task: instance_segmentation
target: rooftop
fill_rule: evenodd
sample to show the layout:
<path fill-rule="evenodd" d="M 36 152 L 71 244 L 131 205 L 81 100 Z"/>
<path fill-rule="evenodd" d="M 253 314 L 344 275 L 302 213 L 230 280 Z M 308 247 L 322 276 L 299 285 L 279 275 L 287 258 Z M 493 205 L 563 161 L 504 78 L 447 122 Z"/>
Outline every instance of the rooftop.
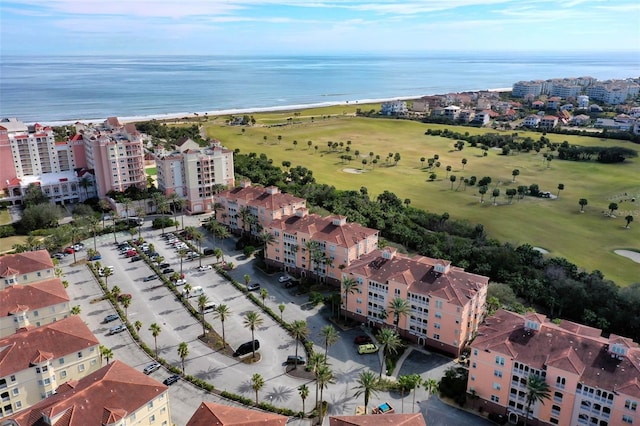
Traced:
<path fill-rule="evenodd" d="M 33 251 L 7 255 L 0 257 L 0 278 L 4 278 L 12 275 L 27 274 L 33 272 L 52 269 L 54 266 L 47 250 L 36 250 L 38 251 Z"/>
<path fill-rule="evenodd" d="M 245 408 L 241 408 L 208 402 L 202 402 L 190 419 L 186 426 L 212 426 L 216 425 L 223 426 L 283 426 L 288 422 L 288 417 Z"/>
<path fill-rule="evenodd" d="M 15 314 L 17 312 L 27 310 L 31 311 L 50 306 L 67 302 L 70 300 L 60 278 L 53 278 L 27 285 L 17 285 L 8 287 L 0 292 L 0 318 Z"/>

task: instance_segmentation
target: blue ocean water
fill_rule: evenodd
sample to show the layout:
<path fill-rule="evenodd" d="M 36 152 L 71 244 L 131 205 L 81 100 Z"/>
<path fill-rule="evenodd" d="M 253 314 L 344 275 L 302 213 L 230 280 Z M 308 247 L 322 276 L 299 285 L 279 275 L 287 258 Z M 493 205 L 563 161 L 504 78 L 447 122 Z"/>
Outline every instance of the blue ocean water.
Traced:
<path fill-rule="evenodd" d="M 564 77 L 590 76 L 600 79 L 640 77 L 640 56 L 637 52 L 615 53 L 482 53 L 437 53 L 390 56 L 84 56 L 3 56 L 0 62 L 0 117 L 16 117 L 25 122 L 51 122 L 100 119 L 110 116 L 129 117 L 266 108 L 315 104 L 327 104 L 379 99 L 403 98 L 450 92 L 511 87 L 515 81 Z"/>

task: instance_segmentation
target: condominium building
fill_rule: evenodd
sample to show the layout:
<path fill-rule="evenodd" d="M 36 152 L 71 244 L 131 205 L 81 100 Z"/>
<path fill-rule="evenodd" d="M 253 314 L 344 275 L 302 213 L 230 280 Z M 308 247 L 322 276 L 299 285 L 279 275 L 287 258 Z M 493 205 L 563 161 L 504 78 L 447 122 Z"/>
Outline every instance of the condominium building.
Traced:
<path fill-rule="evenodd" d="M 342 271 L 342 309 L 346 309 L 347 315 L 361 322 L 377 328 L 385 326 L 397 327 L 399 334 L 409 340 L 457 356 L 468 342 L 473 338 L 484 315 L 484 308 L 489 278 L 467 272 L 448 261 L 420 256 L 409 257 L 398 253 L 394 248 L 376 249 L 354 261 Z M 390 308 L 392 300 L 397 298 L 404 299 L 408 304 L 411 311 L 396 318 L 391 312 Z M 345 295 L 344 284 L 345 279 L 351 279 L 358 285 L 353 295 Z"/>
<path fill-rule="evenodd" d="M 319 281 L 337 284 L 342 280 L 342 270 L 361 257 L 377 249 L 379 230 L 365 227 L 357 223 L 348 223 L 345 216 L 332 216 L 322 217 L 316 214 L 310 214 L 306 208 L 299 208 L 295 214 L 277 219 L 263 229 L 274 236 L 274 241 L 267 245 L 265 260 L 268 264 L 302 276 L 316 276 Z"/>
<path fill-rule="evenodd" d="M 68 381 L 80 379 L 100 368 L 99 342 L 80 317 L 73 316 L 27 331 L 17 333 L 0 340 L 0 417 L 6 417 L 32 406 L 55 393 L 58 386 Z"/>
<path fill-rule="evenodd" d="M 394 101 L 383 102 L 381 105 L 381 115 L 394 116 L 401 115 L 405 115 L 408 111 L 407 107 L 407 103 L 404 101 L 396 100 Z"/>
<path fill-rule="evenodd" d="M 202 213 L 214 211 L 214 196 L 221 188 L 234 185 L 234 175 L 233 152 L 223 147 L 218 143 L 214 143 L 206 148 L 202 148 L 192 140 L 188 139 L 180 144 L 175 151 L 169 152 L 162 150 L 155 155 L 157 169 L 158 187 L 165 195 L 176 194 L 186 201 L 186 210 L 191 213 Z"/>
<path fill-rule="evenodd" d="M 110 117 L 100 125 L 76 123 L 76 133 L 82 136 L 86 160 L 86 167 L 94 171 L 97 197 L 104 197 L 108 192 L 113 191 L 124 192 L 128 187 L 146 188 L 147 182 L 144 166 L 143 138 L 132 123 L 122 125 L 116 117 Z"/>
<path fill-rule="evenodd" d="M 22 199 L 29 185 L 36 184 L 54 203 L 61 204 L 80 202 L 93 195 L 89 192 L 93 185 L 93 176 L 76 163 L 76 154 L 77 150 L 70 141 L 56 142 L 52 128 L 37 124 L 29 126 L 14 118 L 0 119 L 0 189 L 4 191 L 4 198 L 12 204 L 22 204 Z M 81 190 L 81 186 L 85 186 L 85 191 Z"/>
<path fill-rule="evenodd" d="M 13 285 L 0 291 L 0 339 L 20 331 L 49 324 L 70 316 L 69 297 L 60 279 L 53 278 L 26 285 Z"/>
<path fill-rule="evenodd" d="M 543 85 L 541 81 L 521 81 L 514 84 L 512 88 L 512 96 L 515 98 L 524 98 L 528 96 L 539 97 L 542 93 L 542 87 Z"/>
<path fill-rule="evenodd" d="M 171 420 L 168 386 L 117 360 L 83 378 L 71 380 L 58 387 L 55 394 L 12 418 L 20 426 L 58 425 L 73 426 L 102 425 L 122 426 L 126 425 L 137 426 L 149 425 L 168 426 L 174 424 Z"/>
<path fill-rule="evenodd" d="M 272 186 L 268 187 L 252 186 L 250 181 L 244 179 L 238 187 L 222 191 L 214 195 L 214 200 L 216 207 L 216 220 L 220 223 L 225 225 L 234 233 L 238 234 L 244 231 L 257 235 L 263 229 L 272 224 L 274 220 L 295 214 L 298 209 L 306 208 L 306 200 L 280 191 L 278 187 Z"/>
<path fill-rule="evenodd" d="M 625 80 L 611 80 L 609 81 L 599 82 L 587 88 L 586 93 L 591 99 L 611 105 L 615 105 L 625 103 L 630 98 L 637 97 L 640 92 L 640 85 L 634 82 Z"/>
<path fill-rule="evenodd" d="M 614 335 L 602 337 L 601 330 L 568 321 L 551 321 L 541 314 L 531 313 L 522 315 L 500 309 L 494 316 L 487 318 L 479 328 L 477 337 L 471 344 L 470 364 L 467 391 L 477 396 L 477 404 L 485 410 L 506 415 L 515 422 L 525 416 L 527 405 L 527 383 L 530 376 L 534 375 L 544 379 L 549 387 L 549 398 L 532 404 L 530 410 L 530 425 L 585 425 L 614 426 L 639 424 L 640 380 L 640 347 L 630 339 Z"/>
<path fill-rule="evenodd" d="M 264 426 L 285 426 L 289 420 L 286 416 L 226 405 L 208 402 L 202 402 L 185 426 L 210 426 L 214 425 L 221 426 L 253 426 L 257 425 Z"/>
<path fill-rule="evenodd" d="M 15 285 L 22 285 L 34 283 L 34 282 L 54 278 L 54 266 L 47 250 L 39 250 L 7 255 L 0 257 L 0 281 L 1 279 L 0 290 Z"/>

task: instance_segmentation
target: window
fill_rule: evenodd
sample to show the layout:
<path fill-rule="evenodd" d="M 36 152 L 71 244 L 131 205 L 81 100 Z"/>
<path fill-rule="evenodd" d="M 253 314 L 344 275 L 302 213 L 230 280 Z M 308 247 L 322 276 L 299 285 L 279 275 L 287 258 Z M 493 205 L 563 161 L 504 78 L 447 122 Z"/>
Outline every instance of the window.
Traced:
<path fill-rule="evenodd" d="M 82 358 L 83 356 L 82 351 L 81 351 L 77 353 L 78 357 L 78 358 Z"/>
<path fill-rule="evenodd" d="M 78 370 L 79 372 L 83 372 L 85 369 L 85 368 L 84 364 L 80 364 L 79 366 L 78 364 Z"/>
<path fill-rule="evenodd" d="M 14 388 L 12 391 L 12 395 L 14 396 L 19 395 L 19 388 Z"/>
<path fill-rule="evenodd" d="M 625 403 L 625 408 L 634 411 L 638 410 L 637 409 L 638 403 L 635 401 L 630 400 L 626 400 Z"/>
<path fill-rule="evenodd" d="M 435 315 L 436 318 L 441 319 L 442 317 L 442 316 L 441 312 L 436 312 Z"/>
<path fill-rule="evenodd" d="M 434 334 L 433 337 L 435 340 L 439 340 L 440 339 L 440 335 L 438 334 Z"/>
<path fill-rule="evenodd" d="M 505 358 L 501 356 L 496 356 L 495 359 L 495 363 L 499 365 L 504 366 L 505 364 Z"/>
<path fill-rule="evenodd" d="M 500 370 L 494 370 L 494 376 L 500 378 L 504 377 L 503 376 L 502 371 Z"/>
<path fill-rule="evenodd" d="M 623 415 L 622 420 L 625 423 L 629 424 L 633 424 L 633 417 L 628 415 Z"/>
<path fill-rule="evenodd" d="M 60 358 L 59 359 L 59 365 L 63 365 L 64 363 L 64 358 L 62 357 Z"/>
<path fill-rule="evenodd" d="M 147 405 L 149 410 L 151 410 L 153 407 L 153 401 L 150 401 Z"/>
<path fill-rule="evenodd" d="M 151 415 L 149 418 L 149 423 L 151 424 L 155 422 L 155 415 Z"/>
<path fill-rule="evenodd" d="M 553 424 L 559 424 L 559 420 L 555 418 L 550 418 L 550 423 Z"/>
<path fill-rule="evenodd" d="M 564 395 L 560 392 L 555 392 L 554 395 L 554 401 L 561 402 L 562 402 L 563 396 Z"/>
<path fill-rule="evenodd" d="M 22 406 L 22 405 L 21 401 L 16 401 L 14 405 L 16 409 L 20 409 Z"/>
<path fill-rule="evenodd" d="M 476 349 L 473 350 L 473 355 L 476 356 L 478 355 L 478 350 Z"/>
<path fill-rule="evenodd" d="M 501 390 L 501 385 L 498 383 L 494 382 L 492 386 L 493 389 L 497 390 Z"/>
<path fill-rule="evenodd" d="M 60 372 L 60 375 L 61 379 L 66 378 L 67 374 L 66 370 L 64 370 Z"/>
<path fill-rule="evenodd" d="M 438 323 L 434 323 L 434 328 L 436 329 L 440 329 L 441 327 L 442 326 Z"/>
<path fill-rule="evenodd" d="M 491 395 L 491 398 L 490 398 L 492 402 L 500 403 L 499 402 L 500 398 L 499 397 L 495 395 Z"/>
<path fill-rule="evenodd" d="M 472 364 L 472 368 L 476 368 L 476 362 L 473 362 Z"/>

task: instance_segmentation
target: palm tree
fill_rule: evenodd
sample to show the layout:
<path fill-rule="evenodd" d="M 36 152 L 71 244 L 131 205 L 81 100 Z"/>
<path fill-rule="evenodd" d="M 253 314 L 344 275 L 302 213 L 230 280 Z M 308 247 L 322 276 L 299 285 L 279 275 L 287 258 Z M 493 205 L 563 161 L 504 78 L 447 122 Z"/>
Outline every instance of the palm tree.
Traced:
<path fill-rule="evenodd" d="M 544 405 L 544 401 L 551 398 L 550 389 L 544 378 L 535 374 L 530 374 L 527 379 L 526 389 L 527 388 L 526 400 L 527 402 L 525 414 L 525 426 L 528 424 L 529 415 L 530 409 L 532 404 L 539 402 Z"/>
<path fill-rule="evenodd" d="M 318 385 L 320 392 L 320 405 L 319 409 L 320 423 L 321 425 L 324 416 L 324 412 L 323 393 L 324 389 L 329 385 L 327 384 L 335 383 L 333 373 L 328 365 L 324 364 L 317 369 L 316 376 L 316 381 Z"/>
<path fill-rule="evenodd" d="M 344 310 L 345 318 L 345 323 L 347 322 L 348 302 L 348 298 L 349 294 L 354 294 L 357 290 L 358 282 L 351 278 L 345 278 L 342 283 L 342 291 L 344 295 L 345 301 L 345 306 Z"/>
<path fill-rule="evenodd" d="M 186 283 L 183 289 L 184 295 L 186 299 L 189 299 L 192 288 L 191 284 L 187 283 Z"/>
<path fill-rule="evenodd" d="M 203 294 L 198 297 L 197 305 L 201 316 L 203 332 L 203 337 L 206 333 L 205 323 L 204 310 L 205 306 L 209 303 L 209 298 L 204 294 Z"/>
<path fill-rule="evenodd" d="M 321 329 L 320 334 L 323 338 L 325 347 L 325 361 L 328 356 L 328 347 L 336 343 L 340 338 L 340 336 L 335 328 L 331 325 L 326 325 Z"/>
<path fill-rule="evenodd" d="M 618 208 L 618 204 L 614 202 L 613 202 L 608 205 L 609 210 L 609 216 L 612 216 L 614 211 L 616 211 Z"/>
<path fill-rule="evenodd" d="M 581 207 L 580 212 L 582 212 L 584 211 L 584 207 L 588 204 L 588 200 L 586 198 L 582 198 L 579 200 L 579 204 Z"/>
<path fill-rule="evenodd" d="M 309 396 L 310 392 L 309 387 L 305 384 L 302 385 L 298 387 L 298 389 L 302 402 L 302 411 L 303 417 L 302 415 L 303 419 L 305 415 L 305 401 L 308 396 Z"/>
<path fill-rule="evenodd" d="M 286 307 L 287 306 L 283 303 L 280 303 L 278 306 L 279 312 L 280 310 L 281 317 L 281 321 L 283 321 L 283 313 Z"/>
<path fill-rule="evenodd" d="M 516 178 L 520 173 L 519 169 L 515 169 L 512 171 L 512 175 L 513 177 L 512 182 L 515 182 Z"/>
<path fill-rule="evenodd" d="M 427 396 L 426 401 L 427 399 L 427 402 L 431 395 L 438 392 L 439 386 L 438 382 L 434 379 L 430 378 L 423 381 L 422 384 L 424 388 L 427 392 Z M 415 392 L 414 394 L 414 401 L 415 399 Z"/>
<path fill-rule="evenodd" d="M 192 239 L 197 242 L 198 248 L 198 252 L 199 266 L 202 266 L 202 242 L 204 239 L 204 235 L 200 232 L 196 230 L 195 229 L 192 233 Z"/>
<path fill-rule="evenodd" d="M 128 315 L 128 308 L 131 304 L 132 300 L 132 296 L 127 294 L 128 295 L 123 295 L 123 297 L 121 297 L 120 302 L 123 307 L 125 310 L 125 317 L 129 316 Z"/>
<path fill-rule="evenodd" d="M 253 374 L 250 381 L 251 381 L 251 386 L 254 391 L 255 391 L 256 400 L 256 404 L 257 406 L 259 402 L 258 399 L 258 392 L 264 387 L 265 383 L 264 378 L 258 373 L 254 373 L 256 374 Z"/>
<path fill-rule="evenodd" d="M 72 307 L 70 313 L 73 315 L 79 315 L 81 312 L 81 307 L 78 305 L 76 305 Z"/>
<path fill-rule="evenodd" d="M 265 307 L 265 301 L 268 296 L 268 291 L 266 288 L 262 288 L 260 291 L 260 296 L 262 300 L 262 303 L 264 309 Z"/>
<path fill-rule="evenodd" d="M 224 254 L 221 248 L 215 248 L 213 254 L 216 258 L 217 263 L 220 263 L 220 260 L 223 258 Z"/>
<path fill-rule="evenodd" d="M 178 347 L 177 350 L 179 356 L 181 360 L 182 368 L 182 373 L 184 376 L 185 372 L 185 365 L 184 367 L 185 358 L 189 355 L 189 351 L 188 346 L 186 342 L 181 342 Z"/>
<path fill-rule="evenodd" d="M 187 251 L 186 249 L 180 249 L 178 252 L 178 256 L 180 260 L 180 275 L 182 278 L 183 272 L 183 259 L 186 257 Z"/>
<path fill-rule="evenodd" d="M 275 236 L 267 231 L 263 231 L 260 235 L 260 240 L 262 241 L 263 245 L 263 259 L 267 260 L 267 249 L 269 245 L 273 244 L 276 240 Z"/>
<path fill-rule="evenodd" d="M 357 391 L 354 395 L 357 399 L 360 395 L 364 395 L 365 414 L 367 414 L 369 400 L 372 395 L 376 395 L 379 388 L 379 382 L 374 373 L 370 371 L 362 371 L 359 376 L 359 377 L 356 383 L 359 385 L 352 389 L 357 389 Z"/>
<path fill-rule="evenodd" d="M 308 360 L 308 365 L 312 372 L 314 377 L 318 378 L 318 372 L 320 371 L 321 367 L 325 365 L 326 359 L 323 353 L 313 352 Z M 319 384 L 316 379 L 316 392 L 315 405 L 316 409 L 318 408 L 319 388 Z"/>
<path fill-rule="evenodd" d="M 565 189 L 565 185 L 561 183 L 559 183 L 557 189 L 558 189 L 557 196 L 559 199 L 559 195 L 560 191 L 564 190 Z"/>
<path fill-rule="evenodd" d="M 497 205 L 497 201 L 496 200 L 497 198 L 500 194 L 500 189 L 496 188 L 494 188 L 492 192 L 492 195 L 494 199 L 494 205 Z"/>
<path fill-rule="evenodd" d="M 222 328 L 222 338 L 223 348 L 226 347 L 225 332 L 224 321 L 231 315 L 231 311 L 227 305 L 221 304 L 216 307 L 214 311 L 214 318 L 220 319 Z"/>
<path fill-rule="evenodd" d="M 111 291 L 112 296 L 117 300 L 119 297 L 121 293 L 121 290 L 117 285 L 113 287 Z"/>
<path fill-rule="evenodd" d="M 176 219 L 177 212 L 180 211 L 181 215 L 186 204 L 186 201 L 182 198 L 176 193 L 172 193 L 169 197 L 169 202 L 172 207 L 173 214 L 175 225 L 177 230 L 179 226 L 178 222 Z M 182 214 L 182 223 L 184 229 L 184 216 Z"/>
<path fill-rule="evenodd" d="M 79 187 L 85 190 L 85 199 L 89 198 L 88 195 L 88 189 L 92 187 L 94 182 L 88 177 L 90 176 L 85 174 L 79 181 L 78 184 Z"/>
<path fill-rule="evenodd" d="M 255 329 L 263 324 L 264 321 L 260 314 L 254 311 L 246 313 L 243 323 L 245 327 L 250 329 L 252 337 L 252 342 L 255 342 L 255 336 L 254 338 Z M 252 346 L 252 357 L 255 358 L 255 343 Z"/>
<path fill-rule="evenodd" d="M 296 341 L 295 354 L 297 358 L 298 355 L 298 343 L 309 335 L 309 330 L 307 324 L 305 320 L 296 320 L 291 323 L 291 327 L 290 332 L 292 336 Z M 298 363 L 294 364 L 294 369 L 297 368 L 297 364 Z"/>
<path fill-rule="evenodd" d="M 158 357 L 157 337 L 161 333 L 162 329 L 161 328 L 157 323 L 152 323 L 149 328 L 149 332 L 150 330 L 154 339 L 156 357 Z"/>
<path fill-rule="evenodd" d="M 388 307 L 390 312 L 394 317 L 394 322 L 395 330 L 397 333 L 400 319 L 401 316 L 407 316 L 411 311 L 410 305 L 407 300 L 400 297 L 396 297 L 392 299 Z"/>
<path fill-rule="evenodd" d="M 139 332 L 142 327 L 142 322 L 140 320 L 136 320 L 138 321 L 135 321 L 134 326 L 136 330 L 137 333 L 139 333 Z"/>
<path fill-rule="evenodd" d="M 461 162 L 463 166 L 463 171 L 467 163 L 468 162 L 466 158 L 463 158 L 461 161 Z"/>
<path fill-rule="evenodd" d="M 626 223 L 626 224 L 625 228 L 629 228 L 631 222 L 633 222 L 634 218 L 632 215 L 628 215 L 625 217 Z"/>
<path fill-rule="evenodd" d="M 410 392 L 413 391 L 412 409 L 412 413 L 415 407 L 415 392 L 414 390 L 423 384 L 423 380 L 421 376 L 418 374 L 411 374 L 410 376 L 409 374 L 408 388 Z"/>
<path fill-rule="evenodd" d="M 244 281 L 246 286 L 248 286 L 251 280 L 251 276 L 248 274 L 244 274 L 243 277 Z"/>
<path fill-rule="evenodd" d="M 399 336 L 395 330 L 388 328 L 381 328 L 376 336 L 377 341 L 381 344 L 381 351 L 383 354 L 383 359 L 381 363 L 380 372 L 379 377 L 381 378 L 386 359 L 391 353 L 395 353 L 401 345 L 402 343 Z"/>
<path fill-rule="evenodd" d="M 400 390 L 401 396 L 401 413 L 404 413 L 404 401 L 405 391 L 409 391 L 410 392 L 412 388 L 411 387 L 412 383 L 411 379 L 411 375 L 401 375 L 398 379 L 398 385 Z"/>
<path fill-rule="evenodd" d="M 484 201 L 484 196 L 487 192 L 488 191 L 488 187 L 485 185 L 484 185 L 480 187 L 478 191 L 481 195 L 481 199 L 480 202 L 483 203 Z"/>
<path fill-rule="evenodd" d="M 163 196 L 156 198 L 156 205 L 157 213 L 161 215 L 161 223 L 162 235 L 166 234 L 165 233 L 165 220 L 164 216 L 169 210 L 169 206 L 167 198 Z"/>
<path fill-rule="evenodd" d="M 130 210 L 132 206 L 132 200 L 128 198 L 124 198 L 121 202 L 123 205 L 125 209 L 126 217 L 128 218 L 130 215 Z"/>
<path fill-rule="evenodd" d="M 101 349 L 101 356 L 105 358 L 106 359 L 106 363 L 109 364 L 110 359 L 114 357 L 113 351 L 111 348 L 103 347 Z"/>
<path fill-rule="evenodd" d="M 114 274 L 110 268 L 105 268 L 103 271 L 105 282 L 105 286 L 108 290 L 108 277 Z"/>

